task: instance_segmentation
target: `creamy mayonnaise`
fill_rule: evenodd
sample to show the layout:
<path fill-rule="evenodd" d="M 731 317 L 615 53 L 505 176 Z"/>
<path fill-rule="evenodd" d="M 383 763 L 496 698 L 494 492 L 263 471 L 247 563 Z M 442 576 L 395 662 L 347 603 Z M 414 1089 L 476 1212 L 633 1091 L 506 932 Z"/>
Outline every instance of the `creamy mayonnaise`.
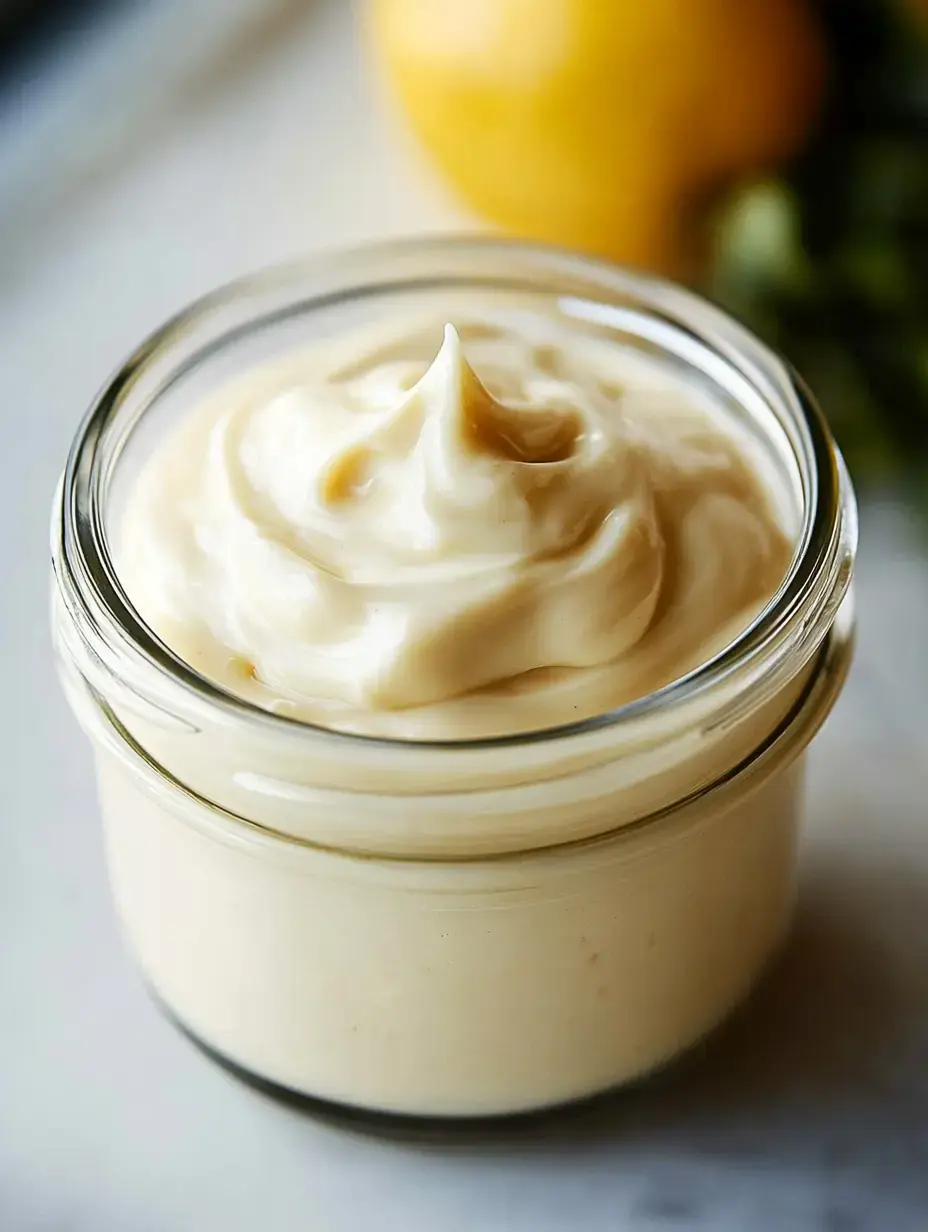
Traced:
<path fill-rule="evenodd" d="M 127 592 L 144 619 L 181 658 L 231 691 L 269 709 L 341 729 L 414 738 L 450 738 L 505 734 L 573 722 L 653 692 L 708 660 L 736 637 L 771 597 L 787 571 L 791 549 L 746 445 L 720 410 L 655 365 L 605 344 L 484 321 L 413 327 L 390 339 L 348 340 L 248 374 L 222 389 L 175 431 L 140 473 L 124 516 L 120 570 Z"/>
<path fill-rule="evenodd" d="M 824 424 L 777 360 L 736 326 L 682 293 L 539 249 L 428 240 L 241 284 L 197 307 L 140 349 L 84 422 L 61 486 L 53 538 L 55 646 L 61 680 L 96 753 L 110 882 L 127 940 L 151 989 L 187 1031 L 248 1073 L 291 1091 L 379 1112 L 463 1117 L 529 1111 L 598 1093 L 648 1073 L 705 1035 L 743 998 L 784 938 L 793 904 L 805 748 L 837 697 L 850 657 L 853 611 L 846 597 L 855 543 L 853 498 Z M 138 615 L 174 654 L 155 646 Z M 647 705 L 606 713 L 647 694 Z"/>

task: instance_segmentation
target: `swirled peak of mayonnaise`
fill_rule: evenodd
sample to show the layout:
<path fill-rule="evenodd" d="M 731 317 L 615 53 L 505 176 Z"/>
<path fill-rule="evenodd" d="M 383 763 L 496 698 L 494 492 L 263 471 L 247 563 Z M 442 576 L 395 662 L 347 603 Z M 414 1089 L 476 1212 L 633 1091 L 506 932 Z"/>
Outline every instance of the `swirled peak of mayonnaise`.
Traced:
<path fill-rule="evenodd" d="M 387 343 L 359 343 L 353 353 L 319 349 L 238 378 L 182 423 L 140 472 L 124 517 L 119 565 L 126 590 L 142 617 L 181 658 L 226 689 L 267 708 L 341 729 L 422 739 L 472 738 L 555 726 L 604 711 L 661 687 L 700 665 L 738 635 L 775 591 L 787 569 L 791 548 L 748 450 L 721 413 L 656 367 L 602 344 L 534 334 L 485 322 L 411 329 Z"/>

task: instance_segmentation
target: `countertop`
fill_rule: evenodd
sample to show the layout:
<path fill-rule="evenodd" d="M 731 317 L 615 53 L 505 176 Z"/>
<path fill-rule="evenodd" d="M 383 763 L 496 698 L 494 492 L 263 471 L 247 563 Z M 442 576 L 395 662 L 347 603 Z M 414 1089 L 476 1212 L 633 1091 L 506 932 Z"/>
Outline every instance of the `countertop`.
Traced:
<path fill-rule="evenodd" d="M 892 499 L 864 503 L 859 577 L 860 651 L 846 694 L 814 749 L 799 918 L 789 950 L 748 1007 L 693 1058 L 641 1089 L 530 1128 L 439 1140 L 389 1139 L 336 1128 L 262 1098 L 207 1063 L 157 1015 L 123 954 L 106 888 L 88 749 L 55 684 L 47 631 L 47 520 L 52 490 L 77 420 L 96 388 L 133 343 L 191 297 L 238 273 L 316 248 L 381 235 L 467 225 L 392 134 L 362 69 L 351 5 L 309 0 L 166 0 L 74 14 L 75 31 L 7 75 L 0 89 L 0 579 L 0 649 L 5 697 L 0 716 L 0 1224 L 1 1232 L 283 1232 L 627 1229 L 729 1232 L 924 1232 L 928 1225 L 928 562 L 923 529 Z"/>

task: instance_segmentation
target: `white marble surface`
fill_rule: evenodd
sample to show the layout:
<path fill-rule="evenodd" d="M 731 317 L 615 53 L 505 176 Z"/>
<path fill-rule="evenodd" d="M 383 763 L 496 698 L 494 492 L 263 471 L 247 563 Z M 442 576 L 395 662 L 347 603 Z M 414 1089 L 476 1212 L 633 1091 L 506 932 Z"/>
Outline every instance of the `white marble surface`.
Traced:
<path fill-rule="evenodd" d="M 164 0 L 106 20 L 0 93 L 0 579 L 0 650 L 5 699 L 0 718 L 0 1225 L 3 1232 L 391 1231 L 700 1229 L 713 1232 L 923 1232 L 928 1226 L 928 658 L 928 555 L 915 523 L 890 503 L 865 507 L 860 575 L 861 653 L 845 698 L 815 749 L 802 907 L 793 944 L 750 1008 L 696 1058 L 646 1088 L 532 1130 L 437 1144 L 385 1140 L 336 1130 L 257 1096 L 208 1064 L 156 1016 L 122 953 L 105 887 L 88 752 L 55 686 L 46 631 L 46 520 L 52 487 L 78 417 L 98 383 L 140 335 L 193 295 L 245 269 L 323 245 L 458 223 L 435 189 L 391 150 L 359 65 L 349 8 L 337 1 Z M 208 88 L 197 90 L 190 70 L 208 62 Z"/>

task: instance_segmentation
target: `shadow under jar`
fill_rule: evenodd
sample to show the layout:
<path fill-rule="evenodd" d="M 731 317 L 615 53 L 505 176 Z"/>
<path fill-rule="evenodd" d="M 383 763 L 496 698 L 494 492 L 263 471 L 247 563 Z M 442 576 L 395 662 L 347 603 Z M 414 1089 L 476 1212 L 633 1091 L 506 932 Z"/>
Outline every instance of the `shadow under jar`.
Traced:
<path fill-rule="evenodd" d="M 79 429 L 55 502 L 53 624 L 60 676 L 95 750 L 112 889 L 126 934 L 148 984 L 180 1024 L 215 1053 L 253 1076 L 299 1094 L 371 1111 L 434 1117 L 494 1116 L 545 1108 L 613 1088 L 663 1064 L 708 1032 L 743 998 L 786 933 L 793 901 L 804 750 L 840 691 L 849 661 L 853 622 L 849 589 L 856 538 L 853 494 L 828 429 L 804 388 L 776 357 L 734 321 L 682 290 L 565 253 L 491 240 L 428 240 L 358 250 L 241 281 L 194 305 L 142 345 L 105 389 Z M 765 477 L 795 513 L 795 550 L 787 575 L 768 605 L 733 644 L 690 675 L 611 713 L 555 730 L 466 742 L 416 742 L 341 734 L 265 711 L 225 691 L 176 657 L 142 621 L 122 587 L 111 551 L 132 479 L 171 424 L 228 378 L 304 345 L 437 301 L 448 316 L 477 295 L 507 300 L 656 360 L 724 406 L 762 454 Z"/>

